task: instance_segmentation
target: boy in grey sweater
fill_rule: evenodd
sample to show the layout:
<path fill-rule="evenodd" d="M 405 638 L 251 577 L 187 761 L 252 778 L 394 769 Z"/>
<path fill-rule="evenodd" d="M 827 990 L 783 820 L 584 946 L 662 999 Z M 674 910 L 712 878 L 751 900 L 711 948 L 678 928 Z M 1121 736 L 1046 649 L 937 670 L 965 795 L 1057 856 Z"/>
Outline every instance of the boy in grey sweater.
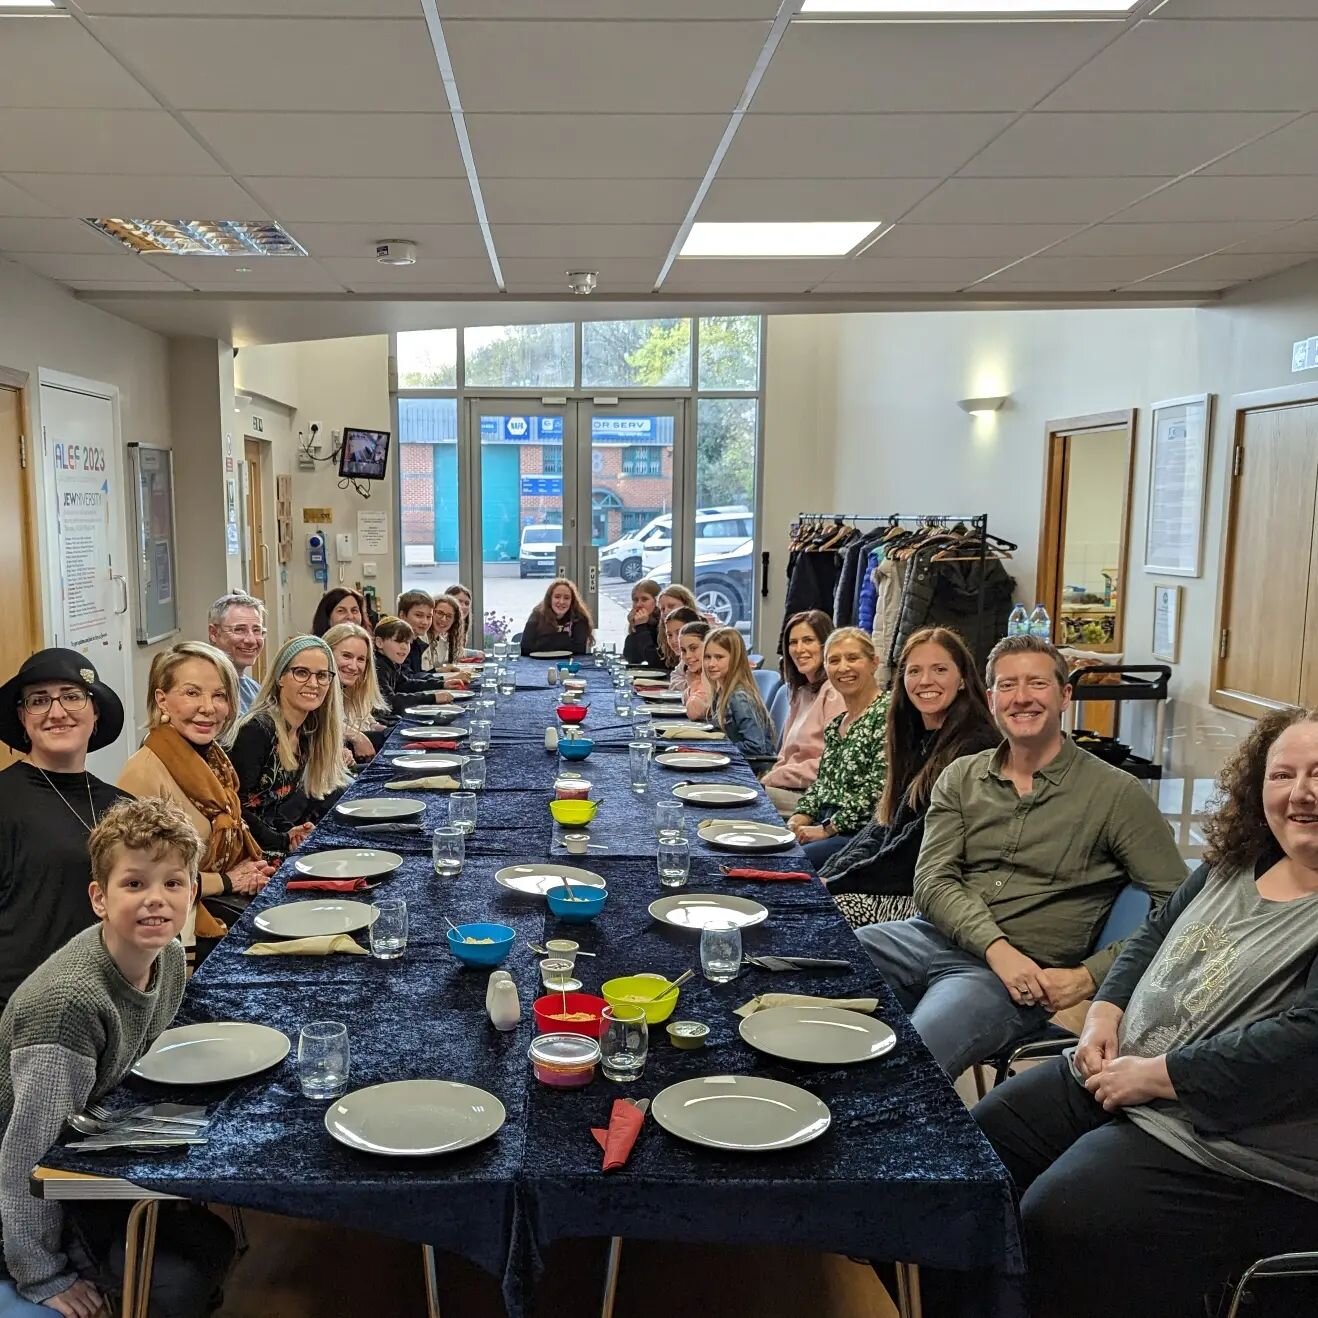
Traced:
<path fill-rule="evenodd" d="M 178 807 L 161 800 L 127 800 L 109 809 L 88 838 L 92 877 L 88 896 L 100 922 L 72 938 L 22 982 L 0 1017 L 0 1289 L 0 1308 L 7 1289 L 34 1305 L 46 1306 L 71 1318 L 93 1318 L 103 1303 L 96 1283 L 79 1273 L 96 1270 L 91 1256 L 112 1242 L 102 1205 L 94 1206 L 88 1224 L 67 1223 L 62 1205 L 30 1196 L 29 1173 L 57 1140 L 67 1117 L 113 1090 L 174 1018 L 184 991 L 185 955 L 178 937 L 196 895 L 200 841 L 189 820 Z M 221 1238 L 229 1233 L 219 1219 L 206 1215 L 221 1235 L 206 1227 L 195 1242 L 214 1256 L 193 1271 L 202 1296 L 194 1302 L 160 1304 L 153 1292 L 153 1313 L 200 1314 L 229 1257 Z M 157 1258 L 162 1280 L 178 1279 L 177 1259 Z M 101 1231 L 72 1231 L 74 1225 L 100 1226 Z"/>

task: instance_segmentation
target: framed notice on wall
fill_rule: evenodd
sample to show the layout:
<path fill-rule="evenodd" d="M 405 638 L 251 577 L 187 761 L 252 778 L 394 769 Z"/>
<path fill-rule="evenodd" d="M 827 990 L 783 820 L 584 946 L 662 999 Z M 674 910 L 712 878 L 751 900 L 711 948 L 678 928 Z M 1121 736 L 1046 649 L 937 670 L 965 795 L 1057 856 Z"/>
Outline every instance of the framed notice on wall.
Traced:
<path fill-rule="evenodd" d="M 1180 611 L 1182 587 L 1178 585 L 1161 585 L 1154 588 L 1154 621 L 1152 651 L 1154 658 L 1173 664 L 1179 662 Z"/>
<path fill-rule="evenodd" d="M 130 482 L 134 497 L 135 530 L 138 555 L 138 613 L 136 634 L 139 644 L 151 644 L 178 632 L 178 593 L 171 450 L 132 443 L 127 447 L 130 464 Z"/>
<path fill-rule="evenodd" d="M 1152 436 L 1144 570 L 1151 574 L 1199 577 L 1202 572 L 1202 548 L 1209 438 L 1211 431 L 1213 396 L 1209 394 L 1157 403 L 1152 410 Z"/>

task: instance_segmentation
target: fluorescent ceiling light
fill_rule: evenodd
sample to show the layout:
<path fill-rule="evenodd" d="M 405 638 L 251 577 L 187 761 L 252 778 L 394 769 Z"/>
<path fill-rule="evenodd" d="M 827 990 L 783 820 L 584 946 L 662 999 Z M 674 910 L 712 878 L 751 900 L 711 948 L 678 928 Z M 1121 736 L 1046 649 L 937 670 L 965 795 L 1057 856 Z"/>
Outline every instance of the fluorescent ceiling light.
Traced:
<path fill-rule="evenodd" d="M 694 222 L 679 255 L 683 258 L 772 258 L 840 257 L 850 252 L 879 226 L 878 220 L 848 222 Z"/>
<path fill-rule="evenodd" d="M 0 0 L 0 11 L 46 12 L 63 9 L 63 0 L 19 0 Z"/>
<path fill-rule="evenodd" d="M 306 256 L 306 250 L 279 225 L 271 221 L 203 220 L 151 220 L 108 218 L 88 218 L 84 222 L 115 239 L 136 253 L 235 257 L 290 256 Z"/>
<path fill-rule="evenodd" d="M 1129 13 L 1140 0 L 803 0 L 799 14 L 866 15 L 918 17 L 1090 15 L 1117 15 Z"/>

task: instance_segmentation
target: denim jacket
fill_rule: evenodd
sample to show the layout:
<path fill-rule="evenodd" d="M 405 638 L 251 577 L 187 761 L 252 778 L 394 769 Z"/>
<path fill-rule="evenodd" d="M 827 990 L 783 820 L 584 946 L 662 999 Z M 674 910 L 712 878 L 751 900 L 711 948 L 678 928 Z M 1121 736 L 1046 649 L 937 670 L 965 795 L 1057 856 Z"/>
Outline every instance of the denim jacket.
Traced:
<path fill-rule="evenodd" d="M 742 751 L 752 768 L 758 772 L 772 764 L 776 758 L 777 753 L 773 728 L 756 710 L 749 694 L 741 689 L 733 693 L 725 711 L 722 729 Z"/>

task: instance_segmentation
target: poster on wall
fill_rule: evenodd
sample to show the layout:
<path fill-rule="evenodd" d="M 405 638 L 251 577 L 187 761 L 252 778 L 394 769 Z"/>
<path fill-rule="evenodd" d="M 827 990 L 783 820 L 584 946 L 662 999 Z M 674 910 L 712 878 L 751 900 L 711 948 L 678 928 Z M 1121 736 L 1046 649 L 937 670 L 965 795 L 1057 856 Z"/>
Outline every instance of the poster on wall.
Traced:
<path fill-rule="evenodd" d="M 106 643 L 110 629 L 109 604 L 106 587 L 111 559 L 110 492 L 107 454 L 101 446 L 56 442 L 53 446 L 53 483 L 57 510 L 56 530 L 61 588 L 62 625 L 60 635 L 63 645 L 80 650 Z"/>
<path fill-rule="evenodd" d="M 179 628 L 176 598 L 175 535 L 171 450 L 131 442 L 128 447 L 138 561 L 138 605 L 136 635 L 139 644 L 151 644 L 177 632 Z"/>
<path fill-rule="evenodd" d="M 1208 453 L 1213 395 L 1204 395 L 1158 403 L 1152 408 L 1152 437 L 1144 571 L 1153 574 L 1199 577 L 1202 571 L 1202 547 Z"/>
<path fill-rule="evenodd" d="M 383 512 L 368 512 L 358 511 L 357 516 L 357 527 L 358 553 L 363 556 L 369 554 L 386 554 L 388 550 L 388 514 Z"/>
<path fill-rule="evenodd" d="M 1161 585 L 1154 588 L 1154 619 L 1152 653 L 1155 658 L 1174 664 L 1179 661 L 1180 611 L 1182 586 L 1177 585 Z"/>

